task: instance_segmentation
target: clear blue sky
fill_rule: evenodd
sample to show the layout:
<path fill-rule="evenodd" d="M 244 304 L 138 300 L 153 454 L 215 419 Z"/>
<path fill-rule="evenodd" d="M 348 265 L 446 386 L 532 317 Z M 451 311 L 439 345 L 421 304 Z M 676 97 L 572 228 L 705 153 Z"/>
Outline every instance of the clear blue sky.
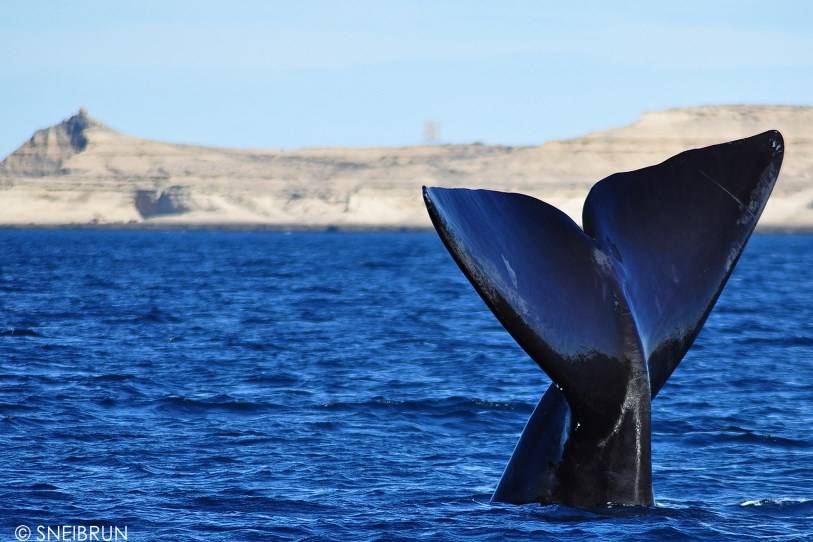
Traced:
<path fill-rule="evenodd" d="M 38 128 L 56 123 L 84 105 L 99 120 L 128 133 L 155 139 L 226 146 L 272 147 L 400 145 L 421 143 L 424 120 L 437 121 L 442 141 L 531 144 L 628 123 L 643 111 L 698 104 L 751 103 L 813 104 L 813 9 L 810 2 L 724 1 L 635 2 L 505 1 L 290 1 L 285 2 L 55 1 L 4 1 L 0 25 L 0 156 L 5 156 Z"/>

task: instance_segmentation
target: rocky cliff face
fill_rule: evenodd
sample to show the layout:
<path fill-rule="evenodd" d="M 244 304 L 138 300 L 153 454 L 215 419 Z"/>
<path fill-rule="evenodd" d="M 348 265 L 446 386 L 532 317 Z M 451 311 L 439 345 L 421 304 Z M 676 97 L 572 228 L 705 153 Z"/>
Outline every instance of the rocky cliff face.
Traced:
<path fill-rule="evenodd" d="M 682 150 L 743 137 L 774 128 L 783 132 L 786 142 L 786 158 L 780 178 L 760 225 L 777 228 L 813 228 L 813 108 L 780 106 L 723 106 L 679 109 L 650 113 L 628 126 L 532 147 L 514 147 L 472 144 L 384 148 L 333 148 L 286 151 L 225 149 L 162 143 L 131 137 L 108 128 L 83 111 L 53 127 L 37 131 L 32 138 L 0 163 L 0 224 L 80 224 L 91 223 L 264 225 L 284 227 L 427 227 L 429 222 L 420 197 L 420 185 L 484 187 L 529 193 L 561 208 L 579 222 L 583 200 L 592 183 L 614 172 L 634 169 L 657 163 Z"/>
<path fill-rule="evenodd" d="M 73 156 L 85 150 L 87 143 L 87 132 L 91 129 L 98 129 L 103 127 L 91 119 L 85 109 L 80 109 L 79 113 L 65 120 L 58 125 L 36 131 L 30 139 L 13 153 L 0 163 L 0 176 L 42 176 L 68 173 L 63 168 L 63 164 Z"/>

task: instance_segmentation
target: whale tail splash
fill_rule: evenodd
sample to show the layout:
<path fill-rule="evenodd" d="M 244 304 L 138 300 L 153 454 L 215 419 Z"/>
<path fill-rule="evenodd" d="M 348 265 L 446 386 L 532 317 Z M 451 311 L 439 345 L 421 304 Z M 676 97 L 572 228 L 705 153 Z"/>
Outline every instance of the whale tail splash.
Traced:
<path fill-rule="evenodd" d="M 684 152 L 658 165 L 609 176 L 593 186 L 583 206 L 583 229 L 556 208 L 526 195 L 482 190 L 423 188 L 424 199 L 433 224 L 457 264 L 504 327 L 553 382 L 530 417 L 492 499 L 512 503 L 555 502 L 581 506 L 613 504 L 651 505 L 650 404 L 694 341 L 730 275 L 766 203 L 781 167 L 784 145 L 780 132 L 771 131 L 748 138 Z"/>

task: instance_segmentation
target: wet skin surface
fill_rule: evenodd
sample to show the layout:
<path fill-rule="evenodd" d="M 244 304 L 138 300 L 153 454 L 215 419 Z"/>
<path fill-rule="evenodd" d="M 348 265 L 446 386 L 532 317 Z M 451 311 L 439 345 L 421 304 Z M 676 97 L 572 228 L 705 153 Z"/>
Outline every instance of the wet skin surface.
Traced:
<path fill-rule="evenodd" d="M 609 177 L 594 185 L 584 205 L 584 232 L 562 212 L 530 196 L 481 190 L 424 188 L 424 197 L 431 219 L 451 255 L 500 322 L 555 383 L 533 413 L 493 498 L 509 503 L 554 502 L 587 507 L 606 504 L 651 505 L 653 501 L 651 474 L 651 402 L 694 341 L 730 275 L 766 203 L 781 167 L 784 145 L 780 134 L 774 131 L 737 141 L 684 152 L 658 165 Z"/>

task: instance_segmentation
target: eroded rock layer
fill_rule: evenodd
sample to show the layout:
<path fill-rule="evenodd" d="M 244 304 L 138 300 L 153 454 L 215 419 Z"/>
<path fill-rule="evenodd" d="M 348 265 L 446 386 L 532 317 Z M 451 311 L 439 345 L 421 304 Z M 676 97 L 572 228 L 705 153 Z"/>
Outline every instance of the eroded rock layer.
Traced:
<path fill-rule="evenodd" d="M 481 187 L 532 194 L 566 211 L 580 224 L 581 207 L 590 185 L 611 173 L 635 169 L 660 162 L 682 150 L 752 135 L 770 129 L 779 129 L 785 137 L 786 155 L 779 182 L 759 224 L 762 228 L 813 229 L 813 107 L 776 106 L 709 106 L 648 113 L 629 126 L 529 147 L 472 144 L 381 148 L 320 148 L 293 150 L 245 150 L 162 143 L 133 137 L 108 128 L 82 111 L 57 125 L 40 131 L 0 163 L 0 225 L 48 225 L 100 223 L 118 224 L 259 225 L 287 227 L 429 227 L 429 222 L 421 200 L 420 185 Z"/>

